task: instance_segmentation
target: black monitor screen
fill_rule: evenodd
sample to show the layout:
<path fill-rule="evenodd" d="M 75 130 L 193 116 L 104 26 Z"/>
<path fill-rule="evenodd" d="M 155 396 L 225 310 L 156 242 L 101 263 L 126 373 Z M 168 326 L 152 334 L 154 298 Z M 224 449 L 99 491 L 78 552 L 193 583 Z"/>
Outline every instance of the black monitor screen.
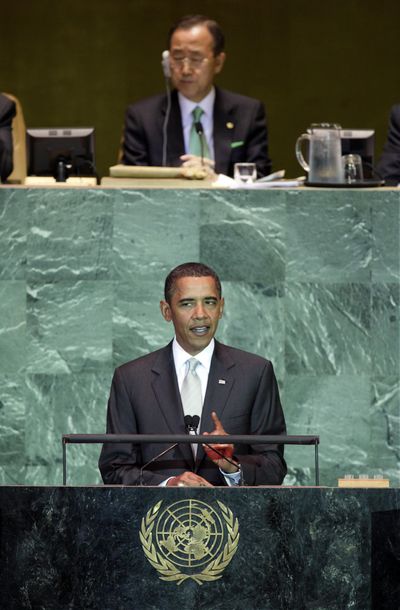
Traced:
<path fill-rule="evenodd" d="M 95 176 L 94 137 L 94 128 L 89 127 L 85 128 L 47 128 L 27 129 L 28 176 L 52 176 L 62 181 L 71 176 Z"/>
<path fill-rule="evenodd" d="M 342 155 L 353 154 L 357 154 L 361 156 L 363 167 L 364 178 L 373 178 L 374 152 L 374 134 L 374 130 L 368 129 L 341 129 L 341 135 Z"/>

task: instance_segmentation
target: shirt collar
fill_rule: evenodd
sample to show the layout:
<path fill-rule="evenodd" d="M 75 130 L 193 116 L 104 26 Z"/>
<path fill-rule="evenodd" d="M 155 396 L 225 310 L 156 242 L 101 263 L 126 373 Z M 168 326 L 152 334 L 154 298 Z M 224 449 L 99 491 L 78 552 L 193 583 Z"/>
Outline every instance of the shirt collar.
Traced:
<path fill-rule="evenodd" d="M 194 102 L 190 100 L 184 96 L 178 91 L 178 96 L 180 107 L 182 119 L 182 125 L 184 126 L 189 124 L 191 125 L 193 120 L 191 112 L 198 106 L 201 107 L 206 117 L 210 120 L 212 120 L 215 97 L 215 89 L 213 86 L 211 90 L 200 102 Z"/>
<path fill-rule="evenodd" d="M 195 357 L 207 371 L 208 374 L 211 364 L 211 360 L 214 352 L 215 342 L 214 337 L 210 342 L 204 349 L 195 356 L 193 356 L 188 353 L 180 346 L 175 337 L 174 336 L 172 347 L 174 361 L 177 372 L 181 367 L 185 365 L 190 358 Z"/>

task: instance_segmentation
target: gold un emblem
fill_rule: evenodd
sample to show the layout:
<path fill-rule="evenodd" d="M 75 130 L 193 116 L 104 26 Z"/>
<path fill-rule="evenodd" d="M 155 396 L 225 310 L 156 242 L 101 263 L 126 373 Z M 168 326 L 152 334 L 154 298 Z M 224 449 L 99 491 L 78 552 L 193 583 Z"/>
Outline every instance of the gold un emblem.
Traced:
<path fill-rule="evenodd" d="M 199 500 L 190 499 L 178 501 L 162 508 L 163 500 L 149 509 L 141 523 L 140 540 L 147 559 L 158 572 L 161 580 L 174 582 L 178 585 L 190 578 L 200 585 L 221 578 L 222 573 L 231 561 L 237 549 L 239 538 L 239 523 L 230 509 L 218 500 L 219 511 Z"/>

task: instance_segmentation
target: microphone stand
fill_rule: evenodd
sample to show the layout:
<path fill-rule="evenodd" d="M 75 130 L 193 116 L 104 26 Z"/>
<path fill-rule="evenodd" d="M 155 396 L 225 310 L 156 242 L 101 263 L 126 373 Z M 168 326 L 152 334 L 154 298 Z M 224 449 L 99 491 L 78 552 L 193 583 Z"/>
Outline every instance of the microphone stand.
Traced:
<path fill-rule="evenodd" d="M 194 124 L 197 135 L 198 134 L 200 141 L 201 160 L 201 164 L 204 168 L 204 132 L 202 124 L 200 121 L 198 121 L 194 123 Z"/>
<path fill-rule="evenodd" d="M 144 485 L 143 480 L 143 473 L 146 468 L 154 462 L 176 447 L 177 447 L 179 443 L 175 443 L 159 454 L 154 457 L 146 463 L 140 468 L 139 479 L 139 485 L 142 486 Z"/>
<path fill-rule="evenodd" d="M 162 165 L 164 168 L 167 164 L 168 133 L 167 132 L 171 108 L 171 89 L 170 80 L 171 74 L 169 60 L 169 52 L 165 50 L 162 54 L 162 67 L 165 79 L 166 92 L 167 98 L 167 106 L 162 128 L 163 139 L 162 142 Z"/>

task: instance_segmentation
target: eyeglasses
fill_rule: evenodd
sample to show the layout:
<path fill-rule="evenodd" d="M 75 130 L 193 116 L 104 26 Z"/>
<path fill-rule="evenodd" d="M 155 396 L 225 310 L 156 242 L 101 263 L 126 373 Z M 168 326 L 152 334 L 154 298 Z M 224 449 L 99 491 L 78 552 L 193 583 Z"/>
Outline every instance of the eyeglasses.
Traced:
<path fill-rule="evenodd" d="M 187 62 L 188 66 L 194 69 L 200 69 L 204 63 L 208 61 L 208 57 L 197 57 L 175 56 L 170 56 L 170 62 L 173 67 L 180 69 L 183 67 L 185 62 Z"/>

